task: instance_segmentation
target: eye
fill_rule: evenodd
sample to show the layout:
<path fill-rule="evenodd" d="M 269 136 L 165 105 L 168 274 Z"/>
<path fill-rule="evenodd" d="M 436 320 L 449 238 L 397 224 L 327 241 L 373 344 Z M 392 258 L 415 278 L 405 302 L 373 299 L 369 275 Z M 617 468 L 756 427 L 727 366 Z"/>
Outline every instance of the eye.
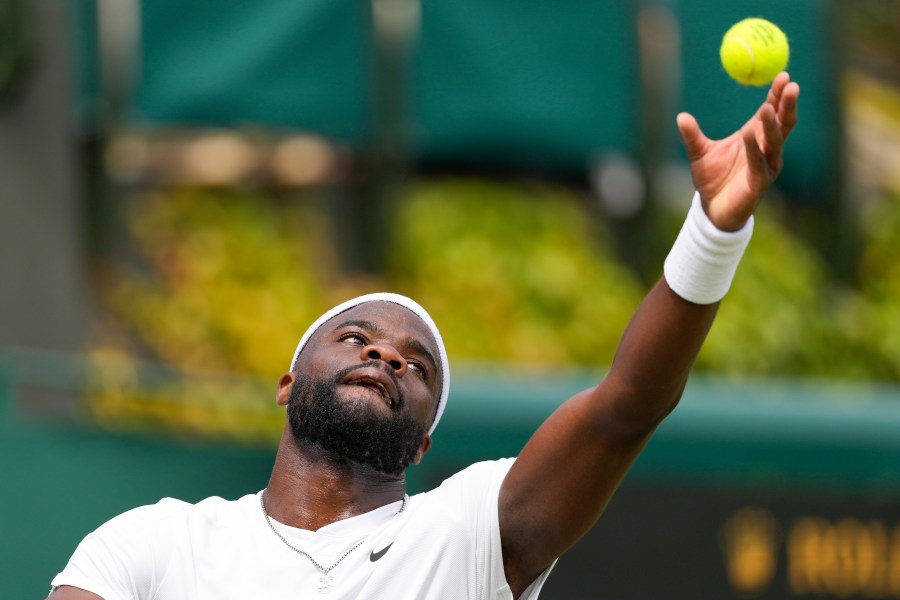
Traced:
<path fill-rule="evenodd" d="M 413 360 L 407 359 L 408 369 L 412 370 L 424 379 L 427 378 L 427 371 L 423 364 Z"/>
<path fill-rule="evenodd" d="M 368 343 L 366 338 L 361 334 L 357 332 L 350 332 L 343 334 L 339 337 L 339 341 L 346 342 L 350 342 L 354 344 L 365 345 Z"/>

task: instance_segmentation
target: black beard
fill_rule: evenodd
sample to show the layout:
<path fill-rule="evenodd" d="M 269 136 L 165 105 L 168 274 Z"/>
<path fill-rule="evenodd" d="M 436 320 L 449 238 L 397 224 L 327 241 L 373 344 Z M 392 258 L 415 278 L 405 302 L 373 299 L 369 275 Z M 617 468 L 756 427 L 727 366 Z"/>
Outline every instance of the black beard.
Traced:
<path fill-rule="evenodd" d="M 287 408 L 288 422 L 297 441 L 313 444 L 339 461 L 349 461 L 370 467 L 379 472 L 391 475 L 400 475 L 406 469 L 421 445 L 425 434 L 425 428 L 414 420 L 406 410 L 402 395 L 398 400 L 399 409 L 391 416 L 385 416 L 366 403 L 352 403 L 341 401 L 337 393 L 337 385 L 350 371 L 373 364 L 369 363 L 343 369 L 330 381 L 323 378 L 299 377 L 293 382 Z"/>

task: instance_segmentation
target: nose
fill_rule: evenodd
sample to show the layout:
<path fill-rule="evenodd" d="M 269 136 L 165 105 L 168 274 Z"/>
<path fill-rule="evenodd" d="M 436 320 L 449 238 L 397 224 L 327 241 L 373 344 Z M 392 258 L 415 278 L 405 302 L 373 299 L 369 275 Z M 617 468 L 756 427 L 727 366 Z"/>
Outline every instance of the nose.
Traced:
<path fill-rule="evenodd" d="M 406 371 L 408 366 L 406 361 L 402 356 L 392 345 L 384 343 L 372 343 L 364 347 L 362 351 L 362 358 L 365 360 L 380 360 L 388 364 L 394 371 L 398 377 L 403 375 Z"/>

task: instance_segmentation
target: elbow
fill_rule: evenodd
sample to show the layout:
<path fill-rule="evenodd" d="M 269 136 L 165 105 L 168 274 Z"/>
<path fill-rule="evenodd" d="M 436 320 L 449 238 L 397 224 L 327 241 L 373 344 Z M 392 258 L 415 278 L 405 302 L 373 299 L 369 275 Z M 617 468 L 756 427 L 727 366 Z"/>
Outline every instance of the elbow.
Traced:
<path fill-rule="evenodd" d="M 604 413 L 608 415 L 612 425 L 624 435 L 644 437 L 653 433 L 656 429 L 676 408 L 683 394 L 686 385 L 682 382 L 677 388 L 667 387 L 654 388 L 643 385 L 617 385 L 613 393 L 603 392 L 609 405 Z"/>

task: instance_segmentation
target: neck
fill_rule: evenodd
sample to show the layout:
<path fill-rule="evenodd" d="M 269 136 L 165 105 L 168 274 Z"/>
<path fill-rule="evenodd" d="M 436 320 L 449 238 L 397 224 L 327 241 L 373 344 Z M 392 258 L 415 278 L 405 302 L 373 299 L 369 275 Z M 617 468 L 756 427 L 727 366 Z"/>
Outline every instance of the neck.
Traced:
<path fill-rule="evenodd" d="M 281 439 L 265 500 L 267 512 L 273 519 L 293 527 L 314 531 L 329 524 L 367 512 L 402 499 L 406 490 L 405 475 L 391 476 L 358 464 L 338 459 L 315 446 L 299 443 L 287 426 Z"/>

